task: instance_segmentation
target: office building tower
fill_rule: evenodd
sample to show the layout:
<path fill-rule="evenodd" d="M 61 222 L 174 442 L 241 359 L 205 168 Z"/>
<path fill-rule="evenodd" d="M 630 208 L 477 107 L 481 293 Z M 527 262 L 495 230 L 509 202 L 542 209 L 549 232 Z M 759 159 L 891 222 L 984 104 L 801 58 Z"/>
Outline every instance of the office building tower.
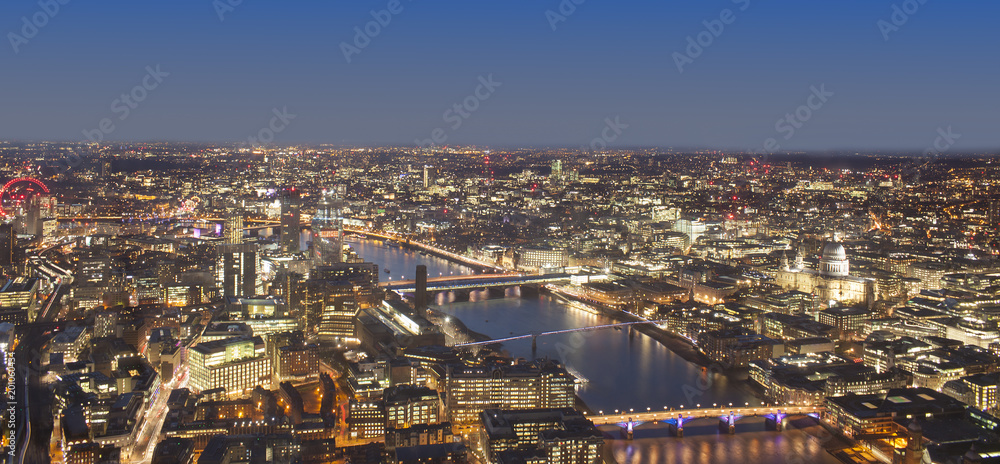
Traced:
<path fill-rule="evenodd" d="M 242 208 L 232 203 L 227 209 L 226 214 L 225 232 L 224 230 L 225 243 L 230 244 L 239 244 L 243 243 L 243 237 L 244 221 Z"/>
<path fill-rule="evenodd" d="M 0 227 L 0 266 L 11 266 L 14 262 L 14 252 L 16 245 L 16 234 L 11 224 L 2 224 Z"/>
<path fill-rule="evenodd" d="M 260 278 L 260 256 L 256 244 L 220 244 L 215 247 L 216 257 L 216 281 L 222 292 L 222 296 L 254 296 L 263 293 L 263 284 Z"/>
<path fill-rule="evenodd" d="M 563 172 L 563 165 L 561 160 L 553 160 L 551 164 L 551 170 L 550 179 L 554 182 L 559 182 L 562 180 Z"/>
<path fill-rule="evenodd" d="M 341 263 L 315 268 L 310 274 L 310 279 L 328 281 L 347 281 L 354 285 L 358 302 L 362 309 L 370 307 L 381 301 L 380 295 L 378 295 L 379 273 L 379 268 L 377 264 L 368 262 L 360 263 Z"/>
<path fill-rule="evenodd" d="M 339 184 L 331 191 L 324 191 L 322 195 L 312 222 L 312 254 L 317 266 L 339 263 L 343 261 L 343 219 L 344 197 L 346 193 L 346 186 Z"/>
<path fill-rule="evenodd" d="M 1000 196 L 997 196 L 995 193 L 988 199 L 987 230 L 993 233 L 996 233 L 997 229 L 1000 228 Z"/>
<path fill-rule="evenodd" d="M 310 279 L 304 283 L 303 306 L 307 330 L 317 335 L 320 341 L 331 343 L 338 343 L 356 340 L 355 331 L 355 323 L 360 310 L 373 306 L 380 298 L 378 290 L 378 266 L 372 263 L 342 263 L 334 265 L 318 267 L 310 273 Z"/>
<path fill-rule="evenodd" d="M 100 160 L 101 165 L 101 169 L 100 176 L 105 179 L 109 177 L 112 173 L 112 162 L 110 158 L 105 158 Z"/>
<path fill-rule="evenodd" d="M 415 308 L 418 314 L 425 315 L 429 304 L 429 298 L 427 292 L 427 269 L 426 265 L 419 265 L 416 267 L 415 304 Z"/>
<path fill-rule="evenodd" d="M 348 281 L 325 281 L 324 286 L 324 297 L 317 333 L 321 341 L 333 343 L 356 340 L 355 333 L 355 321 L 360 311 L 355 285 Z"/>
<path fill-rule="evenodd" d="M 423 169 L 423 187 L 428 188 L 436 182 L 437 178 L 437 168 L 433 166 L 429 166 L 425 165 Z"/>
<path fill-rule="evenodd" d="M 294 189 L 282 191 L 281 200 L 281 232 L 280 237 L 281 251 L 284 253 L 298 253 L 300 249 L 300 196 L 298 192 Z"/>

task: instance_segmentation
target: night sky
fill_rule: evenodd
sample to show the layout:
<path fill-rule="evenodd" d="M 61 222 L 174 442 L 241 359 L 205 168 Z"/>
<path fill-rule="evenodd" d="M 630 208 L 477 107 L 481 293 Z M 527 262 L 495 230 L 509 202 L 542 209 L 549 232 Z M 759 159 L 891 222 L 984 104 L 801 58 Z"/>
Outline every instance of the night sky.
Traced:
<path fill-rule="evenodd" d="M 440 128 L 446 144 L 583 147 L 606 134 L 608 145 L 761 150 L 772 137 L 781 150 L 924 150 L 951 126 L 953 152 L 995 149 L 1000 145 L 1000 78 L 998 2 L 927 0 L 796 0 L 622 1 L 600 0 L 355 0 L 48 0 L 60 8 L 52 15 L 36 0 L 0 1 L 0 30 L 7 38 L 0 51 L 0 139 L 84 141 L 83 131 L 96 131 L 105 117 L 115 126 L 101 135 L 105 140 L 241 142 L 272 124 L 276 113 L 287 112 L 273 143 L 388 144 L 414 146 Z M 355 47 L 356 29 L 378 31 L 345 58 L 345 47 Z M 131 107 L 119 99 L 124 92 L 145 98 Z M 491 76 L 499 85 L 489 91 L 480 85 Z M 445 113 L 462 102 L 475 110 L 457 112 Z M 373 27 L 372 9 L 388 25 Z M 146 77 L 157 65 L 165 75 Z M 24 27 L 22 16 L 41 25 Z M 688 37 L 705 44 L 690 47 Z"/>

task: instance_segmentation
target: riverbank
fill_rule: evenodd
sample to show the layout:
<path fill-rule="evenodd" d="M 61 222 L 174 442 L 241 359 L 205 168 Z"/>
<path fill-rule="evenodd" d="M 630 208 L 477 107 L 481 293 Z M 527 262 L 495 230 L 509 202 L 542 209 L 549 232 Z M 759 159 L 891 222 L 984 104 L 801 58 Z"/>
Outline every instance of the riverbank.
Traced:
<path fill-rule="evenodd" d="M 657 341 L 687 361 L 702 367 L 707 367 L 716 364 L 687 339 L 662 329 L 653 324 L 634 325 L 629 330 L 635 330 Z M 618 322 L 640 322 L 646 320 L 639 317 L 623 311 L 610 309 L 593 305 L 579 300 L 572 295 L 559 292 L 543 287 L 539 293 L 549 294 L 572 301 L 576 301 L 594 309 L 599 314 Z"/>
<path fill-rule="evenodd" d="M 427 313 L 427 319 L 436 326 L 441 327 L 447 337 L 450 337 L 453 344 L 476 342 L 491 340 L 492 337 L 469 329 L 459 318 L 445 314 L 432 308 L 428 308 Z"/>
<path fill-rule="evenodd" d="M 381 234 L 380 233 L 345 227 L 345 233 L 354 234 L 368 240 L 393 241 L 399 246 L 406 249 L 425 252 L 429 255 L 440 258 L 447 261 L 465 266 L 478 272 L 485 273 L 503 271 L 500 267 L 477 261 L 473 259 L 435 248 L 436 247 L 407 239 L 400 239 Z"/>

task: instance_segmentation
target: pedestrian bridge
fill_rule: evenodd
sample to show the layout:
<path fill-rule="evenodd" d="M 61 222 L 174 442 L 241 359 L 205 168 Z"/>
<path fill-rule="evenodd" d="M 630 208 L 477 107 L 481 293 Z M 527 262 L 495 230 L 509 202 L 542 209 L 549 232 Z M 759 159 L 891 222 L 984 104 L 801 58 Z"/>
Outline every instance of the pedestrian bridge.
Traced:
<path fill-rule="evenodd" d="M 471 289 L 479 289 L 493 287 L 507 287 L 525 285 L 569 282 L 570 274 L 523 275 L 519 274 L 481 274 L 477 275 L 455 276 L 427 278 L 427 291 L 441 291 Z M 416 280 L 380 282 L 382 288 L 402 293 L 412 293 L 416 291 Z"/>

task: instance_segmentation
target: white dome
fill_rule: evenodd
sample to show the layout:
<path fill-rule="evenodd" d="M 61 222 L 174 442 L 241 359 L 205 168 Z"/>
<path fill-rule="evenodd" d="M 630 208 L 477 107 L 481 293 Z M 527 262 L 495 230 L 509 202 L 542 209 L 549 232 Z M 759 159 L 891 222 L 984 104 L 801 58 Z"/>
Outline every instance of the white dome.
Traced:
<path fill-rule="evenodd" d="M 847 259 L 846 249 L 838 242 L 829 242 L 824 248 L 822 254 L 822 258 L 826 260 L 836 260 L 838 261 Z"/>
<path fill-rule="evenodd" d="M 820 274 L 829 277 L 845 277 L 849 275 L 849 261 L 847 257 L 846 251 L 840 243 L 834 242 L 830 242 L 824 247 L 820 264 Z"/>

